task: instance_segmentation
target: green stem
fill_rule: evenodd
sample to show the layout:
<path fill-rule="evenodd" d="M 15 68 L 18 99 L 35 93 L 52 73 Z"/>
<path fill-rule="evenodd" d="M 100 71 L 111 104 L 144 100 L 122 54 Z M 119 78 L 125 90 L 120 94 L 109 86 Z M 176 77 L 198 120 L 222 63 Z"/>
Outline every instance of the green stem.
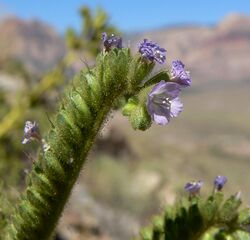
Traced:
<path fill-rule="evenodd" d="M 94 138 L 95 139 L 106 117 L 112 106 L 112 102 L 109 102 L 107 106 L 104 101 L 102 110 L 101 110 L 93 121 L 92 129 L 87 140 L 83 145 L 79 155 L 79 159 L 73 159 L 77 162 L 77 166 L 73 171 L 69 181 L 65 181 L 61 184 L 57 184 L 53 186 L 55 195 L 48 205 L 44 208 L 36 209 L 36 217 L 38 220 L 42 216 L 49 216 L 49 220 L 48 218 L 47 221 L 43 221 L 43 228 L 39 230 L 36 234 L 36 236 L 30 231 L 32 226 L 29 226 L 29 229 L 27 229 L 27 219 L 24 219 L 23 224 L 19 225 L 17 229 L 14 230 L 15 234 L 9 239 L 48 239 L 56 224 L 59 218 L 65 204 L 69 197 L 72 188 L 77 179 L 78 176 L 85 159 L 94 142 Z M 31 208 L 31 212 L 33 207 L 31 202 L 25 202 L 26 206 L 25 209 L 20 209 L 22 212 L 27 210 L 27 217 L 29 217 L 29 212 L 28 208 Z M 37 185 L 33 185 L 27 188 L 26 195 L 28 190 L 28 192 L 36 191 Z M 25 214 L 24 212 L 19 214 L 21 218 Z M 42 177 L 46 178 L 46 172 L 44 172 Z M 27 206 L 28 203 L 32 206 Z M 13 219 L 14 224 L 16 219 Z M 27 233 L 24 236 L 23 233 Z"/>
<path fill-rule="evenodd" d="M 93 71 L 81 74 L 79 78 L 78 86 L 73 88 L 65 98 L 50 132 L 48 139 L 49 148 L 44 153 L 39 155 L 39 159 L 35 163 L 31 172 L 28 176 L 30 183 L 22 197 L 16 212 L 13 216 L 12 222 L 9 226 L 6 239 L 11 240 L 45 240 L 50 238 L 66 203 L 70 195 L 71 190 L 77 179 L 89 151 L 93 145 L 96 137 L 108 114 L 119 97 L 126 93 L 127 87 L 127 72 L 130 61 L 130 55 L 126 56 L 129 52 L 125 50 L 122 52 L 112 52 L 108 54 L 101 54 L 96 66 Z"/>

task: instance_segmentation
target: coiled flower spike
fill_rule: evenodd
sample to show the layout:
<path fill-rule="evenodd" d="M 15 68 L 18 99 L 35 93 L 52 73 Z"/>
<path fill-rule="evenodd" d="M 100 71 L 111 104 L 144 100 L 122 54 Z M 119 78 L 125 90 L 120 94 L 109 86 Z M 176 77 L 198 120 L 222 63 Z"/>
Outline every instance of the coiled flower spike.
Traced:
<path fill-rule="evenodd" d="M 103 34 L 102 32 L 102 40 L 104 47 L 105 51 L 110 51 L 112 47 L 117 47 L 115 48 L 121 49 L 122 47 L 122 38 L 120 37 L 118 37 L 113 34 L 109 37 L 105 31 Z"/>
<path fill-rule="evenodd" d="M 161 64 L 165 63 L 166 59 L 166 51 L 165 49 L 160 47 L 158 44 L 153 42 L 146 39 L 144 39 L 144 40 L 139 46 L 139 52 L 141 53 L 142 57 L 149 60 L 150 61 L 155 61 Z"/>
<path fill-rule="evenodd" d="M 130 48 L 122 48 L 120 38 L 113 36 L 109 37 L 104 33 L 103 38 L 104 50 L 97 56 L 95 66 L 90 69 L 85 69 L 74 78 L 74 87 L 66 93 L 59 110 L 53 121 L 50 132 L 46 138 L 46 142 L 42 141 L 43 145 L 29 175 L 29 184 L 23 194 L 19 204 L 11 219 L 6 240 L 45 240 L 50 239 L 83 165 L 98 133 L 111 110 L 115 108 L 117 103 L 122 99 L 129 105 L 125 115 L 129 117 L 132 126 L 136 129 L 145 130 L 151 125 L 151 118 L 159 124 L 163 125 L 169 122 L 170 118 L 178 116 L 182 109 L 182 104 L 179 100 L 180 85 L 171 81 L 166 70 L 161 74 L 151 74 L 154 66 L 153 61 L 164 63 L 166 59 L 165 50 L 152 42 L 145 40 L 140 49 L 141 55 L 132 56 Z M 36 124 L 31 123 L 25 131 L 27 141 L 33 137 L 33 128 L 36 129 Z M 149 80 L 149 85 L 145 85 L 145 79 Z M 155 85 L 151 91 L 152 84 Z"/>
<path fill-rule="evenodd" d="M 171 80 L 179 84 L 183 87 L 187 87 L 191 85 L 191 78 L 189 72 L 184 70 L 185 65 L 179 60 L 176 60 L 172 62 L 171 75 Z"/>

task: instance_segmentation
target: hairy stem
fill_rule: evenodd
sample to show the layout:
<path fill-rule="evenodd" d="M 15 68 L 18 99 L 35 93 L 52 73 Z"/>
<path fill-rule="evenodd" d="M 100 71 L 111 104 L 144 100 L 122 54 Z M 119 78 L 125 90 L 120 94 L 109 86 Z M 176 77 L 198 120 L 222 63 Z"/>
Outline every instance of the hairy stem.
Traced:
<path fill-rule="evenodd" d="M 76 84 L 65 97 L 53 124 L 47 140 L 48 148 L 40 154 L 38 159 L 35 163 L 31 172 L 28 176 L 29 184 L 21 198 L 21 201 L 13 217 L 6 236 L 8 240 L 45 240 L 50 238 L 61 214 L 65 204 L 69 197 L 72 188 L 78 176 L 89 151 L 93 145 L 96 137 L 114 103 L 122 96 L 126 93 L 127 85 L 127 75 L 130 62 L 130 53 L 126 50 L 121 50 L 120 52 L 114 51 L 107 53 L 100 54 L 96 67 L 92 70 L 81 74 L 77 78 Z"/>

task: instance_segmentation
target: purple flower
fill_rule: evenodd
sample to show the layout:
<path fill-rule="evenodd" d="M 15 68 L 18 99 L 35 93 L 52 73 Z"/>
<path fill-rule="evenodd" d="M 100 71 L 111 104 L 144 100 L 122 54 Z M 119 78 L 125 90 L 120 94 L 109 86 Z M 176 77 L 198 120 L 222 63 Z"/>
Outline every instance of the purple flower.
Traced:
<path fill-rule="evenodd" d="M 153 121 L 160 125 L 165 125 L 169 122 L 171 117 L 177 117 L 179 114 L 183 109 L 183 105 L 180 101 L 179 96 L 178 98 L 180 91 L 180 85 L 176 83 L 170 82 L 166 82 L 163 80 L 156 84 L 148 95 L 147 102 L 147 109 L 149 114 L 150 114 Z"/>
<path fill-rule="evenodd" d="M 179 84 L 184 87 L 187 87 L 191 85 L 191 78 L 189 72 L 184 70 L 185 65 L 179 60 L 176 60 L 172 62 L 171 75 L 171 80 L 178 83 Z"/>
<path fill-rule="evenodd" d="M 31 121 L 27 121 L 25 122 L 24 133 L 24 138 L 22 142 L 22 144 L 24 144 L 28 143 L 33 140 L 36 140 L 41 141 L 41 137 L 39 131 L 38 124 L 36 122 L 32 123 Z"/>
<path fill-rule="evenodd" d="M 105 50 L 108 51 L 113 47 L 115 47 L 121 49 L 122 47 L 122 41 L 121 37 L 118 37 L 113 34 L 112 33 L 110 37 L 109 37 L 106 32 L 102 33 L 102 40 Z"/>
<path fill-rule="evenodd" d="M 216 188 L 218 191 L 222 190 L 222 189 L 226 183 L 227 181 L 227 177 L 223 176 L 220 176 L 220 175 L 216 177 L 214 181 L 215 190 Z"/>
<path fill-rule="evenodd" d="M 166 60 L 166 51 L 165 49 L 160 47 L 158 44 L 153 42 L 146 39 L 144 39 L 144 40 L 139 46 L 139 51 L 143 57 L 151 61 L 155 61 L 161 64 L 163 64 Z"/>
<path fill-rule="evenodd" d="M 203 182 L 201 181 L 191 181 L 193 182 L 188 182 L 185 186 L 184 188 L 186 191 L 190 193 L 190 195 L 195 195 L 199 193 L 201 188 L 203 184 Z"/>

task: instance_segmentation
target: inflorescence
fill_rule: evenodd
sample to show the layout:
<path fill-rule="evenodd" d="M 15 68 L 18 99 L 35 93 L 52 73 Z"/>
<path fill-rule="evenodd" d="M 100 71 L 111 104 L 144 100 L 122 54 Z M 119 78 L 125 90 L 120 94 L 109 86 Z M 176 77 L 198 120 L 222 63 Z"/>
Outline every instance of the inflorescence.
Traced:
<path fill-rule="evenodd" d="M 166 51 L 165 49 L 160 47 L 158 44 L 153 42 L 146 39 L 144 39 L 144 40 L 139 46 L 139 52 L 141 53 L 142 57 L 149 60 L 150 61 L 155 61 L 161 64 L 165 63 L 166 59 Z"/>
<path fill-rule="evenodd" d="M 169 122 L 171 118 L 176 117 L 183 111 L 183 105 L 179 97 L 182 88 L 187 87 L 191 85 L 191 78 L 189 72 L 184 69 L 185 65 L 179 60 L 174 60 L 172 64 L 169 81 L 162 80 L 155 84 L 147 96 L 146 108 L 148 113 L 151 117 L 154 122 L 159 125 L 165 125 Z M 139 45 L 139 49 L 138 50 L 141 55 L 142 60 L 146 60 L 150 62 L 157 62 L 163 65 L 166 61 L 166 50 L 160 46 L 156 43 L 145 38 Z M 27 121 L 25 125 L 24 134 L 24 138 L 22 143 L 25 144 L 35 139 L 36 140 L 41 141 L 41 137 L 39 131 L 38 126 L 36 122 Z M 108 52 L 113 48 L 122 49 L 122 38 L 113 34 L 109 36 L 105 31 L 102 35 L 102 42 L 104 47 L 104 51 Z"/>
<path fill-rule="evenodd" d="M 193 196 L 196 195 L 200 193 L 200 190 L 203 184 L 203 181 L 190 181 L 192 182 L 188 182 L 185 186 L 184 189 L 191 195 L 189 196 Z"/>
<path fill-rule="evenodd" d="M 176 60 L 172 62 L 171 74 L 170 83 L 163 80 L 156 84 L 148 95 L 147 102 L 147 108 L 148 112 L 152 119 L 155 123 L 161 125 L 165 125 L 169 122 L 171 117 L 177 117 L 181 113 L 183 109 L 183 105 L 179 99 L 179 95 L 182 87 L 187 87 L 191 85 L 191 78 L 188 71 L 184 71 L 184 64 L 180 60 Z M 157 43 L 144 39 L 142 43 L 140 43 L 139 48 L 139 52 L 143 58 L 153 62 L 157 62 L 161 64 L 165 63 L 166 59 L 166 50 L 160 47 Z"/>
<path fill-rule="evenodd" d="M 39 143 L 41 140 L 41 136 L 39 130 L 38 124 L 35 122 L 27 121 L 25 122 L 24 133 L 24 138 L 22 142 L 22 144 L 26 144 L 32 141 L 33 140 L 37 140 Z"/>
<path fill-rule="evenodd" d="M 216 190 L 221 191 L 224 186 L 225 185 L 227 181 L 227 177 L 218 175 L 215 179 L 214 182 L 214 186 Z"/>
<path fill-rule="evenodd" d="M 199 180 L 200 181 L 193 181 L 186 183 L 185 188 L 184 186 L 185 191 L 189 193 L 191 195 L 189 196 L 194 196 L 200 193 L 201 188 L 203 184 L 203 181 Z M 214 180 L 214 189 L 217 191 L 221 191 L 224 186 L 225 185 L 227 181 L 227 177 L 226 176 L 222 176 L 218 175 Z"/>
<path fill-rule="evenodd" d="M 58 126 L 50 132 L 51 141 L 48 141 L 50 145 L 41 137 L 37 122 L 26 121 L 24 129 L 24 138 L 22 143 L 25 144 L 35 140 L 41 143 L 45 162 L 44 169 L 38 168 L 34 168 L 34 174 L 32 176 L 36 181 L 27 188 L 26 199 L 24 199 L 26 208 L 19 208 L 26 213 L 21 212 L 16 215 L 17 223 L 13 228 L 13 235 L 19 234 L 18 230 L 25 234 L 30 228 L 31 224 L 26 223 L 23 219 L 31 215 L 30 222 L 34 219 L 42 219 L 49 211 L 50 221 L 46 228 L 44 226 L 47 220 L 39 222 L 32 227 L 30 233 L 40 238 L 39 231 L 47 237 L 53 229 L 53 225 L 58 219 L 61 210 L 66 201 L 74 180 L 76 180 L 85 157 L 86 157 L 94 138 L 103 122 L 108 111 L 112 106 L 112 101 L 117 99 L 107 100 L 114 84 L 121 85 L 112 80 L 129 80 L 128 84 L 118 88 L 123 94 L 123 88 L 132 85 L 125 94 L 131 94 L 135 99 L 130 105 L 134 105 L 142 99 L 136 96 L 143 92 L 143 104 L 142 108 L 135 108 L 136 117 L 144 117 L 150 121 L 150 125 L 152 119 L 156 124 L 163 125 L 169 123 L 170 119 L 179 115 L 183 109 L 183 105 L 180 100 L 179 96 L 182 89 L 191 85 L 191 78 L 188 71 L 184 69 L 184 64 L 179 60 L 173 61 L 171 69 L 168 73 L 163 71 L 149 79 L 147 77 L 150 73 L 155 62 L 162 64 L 166 63 L 166 50 L 155 43 L 146 39 L 139 45 L 139 54 L 135 57 L 136 61 L 131 61 L 130 52 L 122 48 L 122 39 L 118 36 L 113 35 L 109 36 L 103 32 L 102 39 L 104 49 L 102 57 L 107 62 L 101 62 L 103 68 L 100 68 L 102 79 L 106 80 L 106 101 L 104 104 L 100 101 L 89 107 L 87 103 L 91 103 L 102 94 L 104 84 L 98 85 L 101 81 L 89 72 L 88 79 L 85 75 L 86 85 L 92 90 L 96 90 L 95 94 L 87 94 L 85 97 L 85 92 L 70 96 L 68 99 L 73 104 L 62 110 L 65 112 L 58 116 L 57 121 Z M 189 195 L 189 199 L 197 199 L 204 182 L 200 180 L 187 183 L 184 188 Z M 228 221 L 230 213 L 229 207 L 236 209 L 240 203 L 240 192 L 238 192 L 230 202 L 225 204 L 225 211 L 220 215 Z M 214 195 L 219 195 L 227 181 L 227 177 L 218 175 L 214 181 Z M 89 130 L 91 134 L 87 136 L 90 140 L 85 141 L 85 148 L 81 148 L 83 138 L 82 133 L 89 132 Z M 86 120 L 92 124 L 83 125 L 78 124 L 81 114 L 84 114 Z M 129 68 L 131 63 L 138 63 L 139 60 L 139 64 L 131 72 Z M 72 158 L 72 146 L 80 150 L 75 153 L 76 158 Z M 198 212 L 194 204 L 192 210 L 188 213 L 195 214 Z M 99 110 L 107 103 L 108 107 L 104 112 Z M 93 120 L 92 117 L 93 113 L 97 115 L 99 111 L 101 114 Z M 69 124 L 72 117 L 77 123 L 77 128 L 75 123 Z M 127 74 L 119 71 L 117 71 L 124 68 L 127 69 Z M 75 132 L 81 141 L 75 142 Z M 108 75 L 103 74 L 104 70 L 110 70 Z M 143 86 L 140 84 L 145 80 L 149 82 Z M 109 56 L 108 52 L 113 50 L 113 48 L 117 48 Z M 57 215 L 54 215 L 55 209 L 58 205 Z M 133 86 L 130 82 L 136 83 L 135 85 L 139 82 L 138 86 Z M 68 163 L 76 166 L 70 169 Z M 36 207 L 34 212 L 32 212 L 34 202 Z M 138 78 L 142 82 L 132 81 Z M 26 235 L 22 234 L 22 239 L 26 239 Z M 74 111 L 70 111 L 72 106 L 75 107 Z M 73 180 L 69 183 L 68 179 L 72 178 L 73 175 Z M 60 191 L 66 187 L 68 191 Z M 39 194 L 45 190 L 47 194 Z M 123 61 L 119 62 L 120 56 Z M 58 149 L 66 151 L 59 152 Z M 45 188 L 42 183 L 46 183 Z M 114 60 L 113 61 L 113 57 L 118 57 Z M 52 228 L 48 229 L 51 224 Z M 124 55 L 127 51 L 128 55 Z M 93 124 L 97 122 L 96 126 Z"/>
<path fill-rule="evenodd" d="M 110 49 L 114 47 L 120 49 L 122 48 L 122 38 L 114 35 L 115 34 L 111 34 L 111 36 L 108 36 L 106 32 L 105 31 L 102 35 L 102 41 L 105 51 L 107 51 L 112 50 Z"/>
<path fill-rule="evenodd" d="M 184 69 L 185 65 L 179 60 L 176 60 L 172 62 L 171 75 L 171 80 L 179 84 L 183 87 L 187 87 L 191 85 L 191 80 L 190 76 L 189 71 L 185 71 Z"/>

